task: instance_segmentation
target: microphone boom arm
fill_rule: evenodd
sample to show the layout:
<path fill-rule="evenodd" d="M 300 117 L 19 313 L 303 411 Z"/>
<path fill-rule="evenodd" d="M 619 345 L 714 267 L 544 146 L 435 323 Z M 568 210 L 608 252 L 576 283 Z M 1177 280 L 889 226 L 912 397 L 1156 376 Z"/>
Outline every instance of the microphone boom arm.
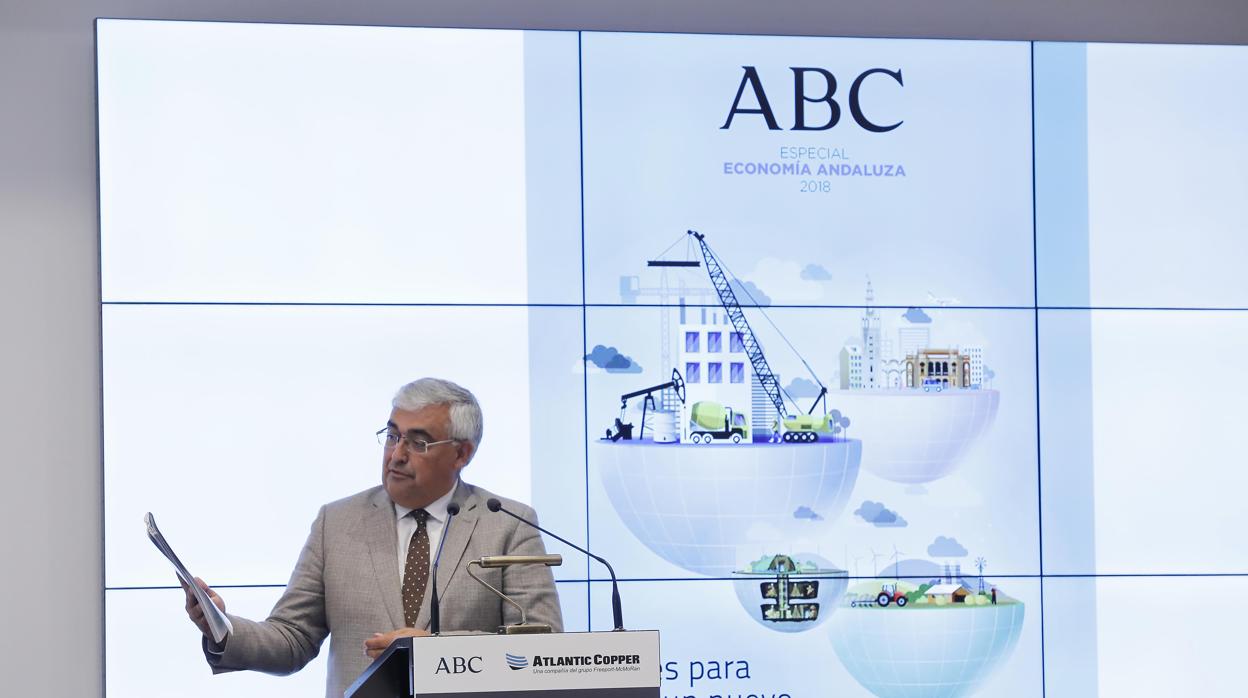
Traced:
<path fill-rule="evenodd" d="M 516 560 L 506 560 L 506 556 L 495 556 L 493 560 L 488 557 L 470 561 L 466 568 L 468 575 L 501 599 L 519 611 L 521 618 L 520 623 L 512 625 L 504 625 L 499 628 L 499 634 L 531 634 L 552 633 L 552 627 L 548 624 L 529 624 L 527 620 L 527 613 L 521 605 L 474 573 L 473 567 L 501 567 L 510 564 L 559 564 L 558 556 L 541 556 L 556 560 L 537 560 L 524 558 L 539 556 L 515 556 Z"/>
<path fill-rule="evenodd" d="M 492 498 L 487 501 L 487 508 L 493 512 L 502 512 L 542 532 L 603 564 L 608 570 L 611 576 L 612 584 L 612 603 L 614 631 L 623 631 L 622 612 L 622 607 L 616 574 L 613 568 L 608 561 L 597 555 L 538 525 L 523 518 L 503 507 L 498 499 Z"/>

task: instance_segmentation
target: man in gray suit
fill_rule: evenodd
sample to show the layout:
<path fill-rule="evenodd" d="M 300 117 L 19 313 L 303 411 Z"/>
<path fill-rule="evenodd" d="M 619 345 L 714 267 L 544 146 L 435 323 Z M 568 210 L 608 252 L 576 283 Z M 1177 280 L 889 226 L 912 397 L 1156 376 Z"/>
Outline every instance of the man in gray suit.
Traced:
<path fill-rule="evenodd" d="M 519 622 L 519 613 L 466 576 L 466 563 L 487 554 L 545 555 L 544 545 L 538 532 L 510 517 L 488 512 L 485 502 L 495 495 L 461 481 L 460 472 L 474 455 L 482 434 L 482 412 L 473 394 L 448 381 L 426 378 L 404 385 L 396 394 L 388 423 L 377 435 L 384 447 L 382 485 L 321 507 L 286 589 L 267 619 L 259 622 L 229 615 L 234 629 L 222 645 L 213 644 L 203 612 L 188 589 L 185 609 L 204 634 L 203 649 L 214 673 L 247 669 L 282 675 L 298 671 L 318 654 L 322 642 L 329 636 L 330 653 L 326 695 L 338 697 L 391 642 L 399 637 L 428 635 L 430 567 L 451 501 L 461 508 L 447 529 L 437 580 L 443 631 L 495 633 L 500 625 Z M 563 628 L 553 576 L 548 567 L 530 565 L 482 571 L 481 576 L 525 607 L 530 622 L 550 624 L 557 633 Z M 534 511 L 521 504 L 503 499 L 504 506 L 533 521 Z M 201 581 L 197 581 L 224 612 L 225 603 Z"/>

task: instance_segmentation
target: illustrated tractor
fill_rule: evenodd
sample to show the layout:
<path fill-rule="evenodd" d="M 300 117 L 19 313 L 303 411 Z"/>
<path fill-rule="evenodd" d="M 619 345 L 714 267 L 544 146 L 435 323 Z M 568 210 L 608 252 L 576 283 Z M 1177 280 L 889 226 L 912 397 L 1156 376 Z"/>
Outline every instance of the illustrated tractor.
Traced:
<path fill-rule="evenodd" d="M 908 600 L 905 594 L 899 591 L 896 584 L 884 584 L 876 599 L 876 603 L 881 607 L 886 607 L 891 603 L 895 603 L 899 608 L 903 607 L 907 604 Z"/>

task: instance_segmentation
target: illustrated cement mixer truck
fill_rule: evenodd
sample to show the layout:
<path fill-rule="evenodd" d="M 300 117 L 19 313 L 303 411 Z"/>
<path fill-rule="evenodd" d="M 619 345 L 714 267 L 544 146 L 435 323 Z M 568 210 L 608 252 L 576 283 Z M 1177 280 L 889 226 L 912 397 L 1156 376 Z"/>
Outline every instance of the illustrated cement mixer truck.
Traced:
<path fill-rule="evenodd" d="M 749 442 L 749 429 L 745 415 L 714 401 L 699 401 L 690 406 L 689 439 L 694 444 L 709 444 L 715 441 L 727 441 L 735 443 Z"/>

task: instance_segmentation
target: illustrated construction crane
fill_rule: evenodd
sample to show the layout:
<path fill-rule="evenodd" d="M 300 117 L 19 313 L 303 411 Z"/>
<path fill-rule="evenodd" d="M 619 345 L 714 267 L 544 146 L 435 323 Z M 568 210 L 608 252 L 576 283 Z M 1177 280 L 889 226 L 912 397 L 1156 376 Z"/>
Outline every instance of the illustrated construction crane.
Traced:
<path fill-rule="evenodd" d="M 700 248 L 711 283 L 734 329 L 741 339 L 757 380 L 777 411 L 779 424 L 783 427 L 783 440 L 787 442 L 813 442 L 818 440 L 818 432 L 832 433 L 828 418 L 826 401 L 827 389 L 818 378 L 812 368 L 789 342 L 790 347 L 801 361 L 816 384 L 820 385 L 820 392 L 804 416 L 789 414 L 785 404 L 786 396 L 796 407 L 796 402 L 784 392 L 769 365 L 737 299 L 726 272 L 706 241 L 703 234 L 689 230 L 688 235 L 695 239 Z M 812 417 L 815 407 L 823 402 L 825 413 L 821 420 Z"/>
<path fill-rule="evenodd" d="M 667 269 L 672 268 L 696 268 L 702 264 L 698 261 L 669 260 L 656 259 L 647 261 L 647 266 L 660 269 L 659 285 L 655 287 L 642 287 L 638 276 L 621 276 L 619 289 L 622 301 L 628 304 L 636 303 L 639 298 L 655 298 L 660 306 L 660 369 L 664 374 L 675 368 L 672 357 L 671 336 L 671 307 L 674 299 L 679 299 L 680 307 L 684 306 L 687 298 L 700 302 L 714 298 L 714 293 L 710 289 L 686 287 L 682 280 L 674 288 L 670 282 Z M 660 392 L 660 409 L 675 410 L 683 400 L 678 399 L 673 389 L 666 389 Z"/>

